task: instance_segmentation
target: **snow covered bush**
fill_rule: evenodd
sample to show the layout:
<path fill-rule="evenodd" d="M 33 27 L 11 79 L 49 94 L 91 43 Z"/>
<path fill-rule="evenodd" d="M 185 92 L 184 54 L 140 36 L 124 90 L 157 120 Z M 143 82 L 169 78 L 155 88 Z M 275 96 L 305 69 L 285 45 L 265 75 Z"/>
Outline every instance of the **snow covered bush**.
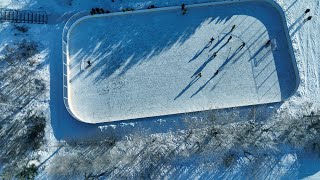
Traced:
<path fill-rule="evenodd" d="M 40 115 L 33 114 L 33 115 L 29 117 L 25 120 L 26 134 L 25 140 L 28 145 L 32 150 L 36 150 L 40 148 L 41 144 L 43 143 L 44 135 L 44 129 L 46 124 L 46 120 L 44 116 Z"/>
<path fill-rule="evenodd" d="M 29 166 L 24 166 L 21 172 L 18 173 L 17 178 L 22 179 L 34 179 L 36 177 L 37 173 L 37 171 L 38 171 L 36 166 L 33 164 Z"/>
<path fill-rule="evenodd" d="M 23 26 L 18 25 L 14 25 L 14 28 L 18 31 L 24 33 L 28 32 L 29 28 L 28 26 L 22 25 Z"/>

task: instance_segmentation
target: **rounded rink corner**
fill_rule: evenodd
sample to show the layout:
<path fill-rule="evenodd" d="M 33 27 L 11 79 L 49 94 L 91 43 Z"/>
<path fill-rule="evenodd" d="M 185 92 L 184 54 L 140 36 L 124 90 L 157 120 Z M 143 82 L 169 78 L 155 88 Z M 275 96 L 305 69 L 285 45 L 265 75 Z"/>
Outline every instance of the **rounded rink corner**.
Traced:
<path fill-rule="evenodd" d="M 280 102 L 290 98 L 298 89 L 300 79 L 284 12 L 278 4 L 271 0 L 246 0 L 242 1 L 227 1 L 187 5 L 183 7 L 179 6 L 91 15 L 87 12 L 80 12 L 71 17 L 64 27 L 62 38 L 63 56 L 63 95 L 64 103 L 69 113 L 79 121 L 92 124 L 194 112 L 216 109 Z"/>

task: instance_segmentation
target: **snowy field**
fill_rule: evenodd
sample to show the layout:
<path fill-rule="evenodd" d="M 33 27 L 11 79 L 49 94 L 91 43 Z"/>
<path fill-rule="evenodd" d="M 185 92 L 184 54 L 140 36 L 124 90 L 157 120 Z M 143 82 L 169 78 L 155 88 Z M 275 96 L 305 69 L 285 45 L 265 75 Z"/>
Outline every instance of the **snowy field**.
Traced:
<path fill-rule="evenodd" d="M 181 7 L 129 13 L 118 13 L 114 15 L 98 15 L 85 17 L 76 22 L 68 32 L 68 88 L 68 100 L 72 113 L 83 122 L 95 123 L 183 113 L 213 109 L 277 102 L 285 100 L 295 93 L 299 82 L 294 55 L 290 50 L 291 42 L 287 38 L 283 20 L 277 10 L 271 4 L 264 2 L 248 2 L 227 4 L 215 3 L 192 6 L 186 6 L 188 10 L 186 14 L 182 16 Z M 269 45 L 265 45 L 269 38 L 273 42 Z M 91 62 L 92 66 L 88 66 L 87 61 Z M 211 37 L 215 39 L 210 42 Z M 244 47 L 240 46 L 245 43 Z"/>

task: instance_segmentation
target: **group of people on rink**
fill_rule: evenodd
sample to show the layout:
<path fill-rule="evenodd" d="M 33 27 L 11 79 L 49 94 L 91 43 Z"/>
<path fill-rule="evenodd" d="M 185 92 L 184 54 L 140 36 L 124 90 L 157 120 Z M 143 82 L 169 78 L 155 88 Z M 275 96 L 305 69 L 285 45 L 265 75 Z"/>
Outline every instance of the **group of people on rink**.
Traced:
<path fill-rule="evenodd" d="M 92 8 L 90 12 L 92 16 L 94 14 L 99 14 L 110 13 L 110 11 L 106 10 L 105 10 L 102 8 Z M 187 10 L 186 9 L 185 4 L 182 4 L 181 7 L 182 12 L 183 10 L 183 14 L 185 14 Z M 245 46 L 246 44 L 245 42 L 241 42 L 243 43 L 239 46 L 238 50 L 242 50 Z M 312 16 L 308 16 L 308 17 L 304 19 L 303 23 L 304 23 L 311 20 L 312 18 Z M 271 41 L 270 39 L 265 43 L 265 47 L 267 47 L 271 45 Z M 89 59 L 87 62 L 87 67 L 91 67 L 92 63 Z M 211 36 L 209 43 L 210 46 L 215 39 L 212 37 Z M 202 77 L 202 72 L 199 72 L 196 77 L 198 78 Z M 306 9 L 304 13 L 304 15 L 308 14 L 310 11 L 310 9 Z M 233 25 L 229 33 L 231 33 L 236 27 L 236 25 Z M 232 38 L 232 35 L 230 35 L 226 43 L 229 43 Z M 218 52 L 214 52 L 212 56 L 212 57 L 216 57 Z M 156 6 L 152 5 L 147 8 L 149 9 L 156 8 L 154 7 Z M 214 74 L 214 76 L 218 75 L 219 71 L 219 68 Z"/>
<path fill-rule="evenodd" d="M 209 45 L 212 44 L 212 43 L 215 39 L 212 37 L 211 36 L 209 43 Z M 231 28 L 230 32 L 228 34 L 232 32 L 236 27 L 236 25 L 233 25 Z M 239 47 L 240 51 L 245 45 L 245 42 L 242 42 L 241 46 Z M 196 77 L 198 78 L 202 77 L 202 73 L 200 73 L 202 72 L 198 73 Z M 229 37 L 226 43 L 229 43 L 232 38 L 232 36 L 229 36 Z M 214 58 L 216 57 L 218 52 L 214 52 L 212 56 Z M 214 74 L 214 76 L 217 76 L 219 72 L 219 68 Z"/>
<path fill-rule="evenodd" d="M 101 14 L 110 13 L 110 11 L 109 10 L 105 10 L 102 8 L 92 8 L 90 12 L 91 15 L 97 14 Z"/>
<path fill-rule="evenodd" d="M 245 46 L 246 44 L 245 42 L 241 42 L 243 43 L 239 46 L 238 50 L 242 50 Z M 304 19 L 303 23 L 304 23 L 311 20 L 312 18 L 312 16 L 308 16 L 308 17 Z M 267 47 L 271 45 L 272 41 L 269 39 L 265 44 L 264 46 Z M 202 72 L 199 72 L 196 77 L 198 78 L 202 77 Z M 306 9 L 304 13 L 304 15 L 308 14 L 310 11 L 310 9 Z M 236 27 L 236 25 L 233 25 L 229 33 L 231 33 Z M 209 45 L 212 44 L 212 43 L 215 39 L 212 37 L 209 42 Z M 229 43 L 232 38 L 232 34 L 228 39 L 226 43 Z M 212 56 L 212 57 L 216 57 L 218 52 L 214 52 Z M 214 76 L 218 75 L 219 71 L 219 68 L 214 74 Z M 185 5 L 183 3 L 182 8 L 183 9 L 185 9 Z"/>

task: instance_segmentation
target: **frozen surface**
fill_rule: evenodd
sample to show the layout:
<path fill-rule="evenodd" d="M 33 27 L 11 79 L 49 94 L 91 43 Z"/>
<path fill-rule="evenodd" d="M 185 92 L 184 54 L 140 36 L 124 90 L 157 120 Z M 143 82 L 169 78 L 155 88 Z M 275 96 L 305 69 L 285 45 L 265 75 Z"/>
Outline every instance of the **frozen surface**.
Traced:
<path fill-rule="evenodd" d="M 246 2 L 233 4 L 198 7 L 188 7 L 187 15 L 182 15 L 180 8 L 169 10 L 110 16 L 89 17 L 81 21 L 71 29 L 68 36 L 69 52 L 68 66 L 69 70 L 69 89 L 68 93 L 71 110 L 79 120 L 94 123 L 131 119 L 206 110 L 220 108 L 277 102 L 281 101 L 291 96 L 296 89 L 296 76 L 293 61 L 290 56 L 281 18 L 277 11 L 267 3 L 261 2 Z M 269 46 L 264 46 L 270 38 L 273 43 Z M 92 62 L 92 67 L 87 66 L 88 59 Z M 246 43 L 244 48 L 240 48 L 242 41 Z M 216 40 L 209 44 L 211 36 Z M 232 25 L 236 25 L 235 29 L 231 31 Z M 202 76 L 196 76 L 201 72 Z M 228 42 L 230 35 L 232 39 Z M 213 57 L 215 51 L 217 56 Z M 214 75 L 218 69 L 219 73 Z"/>
<path fill-rule="evenodd" d="M 319 115 L 320 109 L 319 63 L 320 51 L 319 45 L 320 29 L 320 0 L 274 0 L 279 3 L 285 12 L 301 79 L 298 91 L 295 95 L 277 106 L 267 105 L 260 113 L 264 115 L 262 127 L 275 127 L 268 133 L 261 133 L 257 131 L 255 135 L 250 135 L 259 145 L 246 149 L 258 156 L 256 160 L 246 163 L 240 157 L 236 159 L 234 166 L 225 169 L 222 158 L 225 154 L 234 153 L 235 149 L 241 151 L 239 147 L 243 143 L 231 137 L 239 137 L 239 130 L 244 129 L 242 123 L 233 125 L 229 123 L 237 111 L 215 116 L 233 127 L 209 141 L 208 152 L 189 150 L 190 146 L 198 147 L 194 143 L 203 142 L 207 142 L 207 132 L 200 129 L 201 134 L 192 129 L 193 135 L 177 133 L 172 135 L 171 131 L 184 128 L 185 115 L 181 115 L 122 122 L 116 122 L 93 125 L 80 122 L 71 117 L 63 104 L 63 99 L 61 35 L 64 24 L 72 14 L 81 11 L 87 11 L 93 7 L 105 7 L 113 12 L 120 11 L 124 7 L 132 7 L 136 9 L 145 9 L 151 4 L 159 6 L 172 6 L 184 3 L 190 4 L 204 2 L 208 0 L 183 0 L 178 1 L 160 0 L 123 0 L 114 2 L 99 0 L 76 0 L 71 7 L 66 0 L 52 0 L 48 1 L 30 0 L 0 0 L 0 7 L 18 9 L 44 9 L 50 13 L 50 21 L 48 25 L 30 25 L 29 33 L 25 35 L 19 33 L 16 37 L 13 24 L 5 23 L 0 23 L 0 40 L 2 45 L 12 42 L 18 42 L 23 39 L 39 41 L 39 46 L 47 48 L 38 59 L 44 64 L 44 68 L 36 71 L 38 76 L 50 82 L 50 96 L 45 99 L 35 98 L 28 108 L 21 109 L 20 113 L 28 113 L 29 108 L 33 111 L 45 111 L 51 115 L 47 122 L 46 141 L 43 146 L 45 151 L 35 153 L 41 156 L 40 175 L 35 179 L 84 179 L 84 174 L 111 172 L 99 179 L 140 179 L 150 172 L 155 179 L 218 179 L 244 179 L 261 177 L 261 179 L 320 179 L 319 151 L 312 151 L 313 157 L 307 156 L 308 150 L 304 148 L 292 149 L 284 148 L 277 148 L 276 154 L 272 155 L 274 151 L 273 147 L 289 143 L 282 138 L 298 137 L 294 140 L 299 144 L 312 145 L 314 141 L 319 142 L 319 131 L 308 128 L 309 120 L 301 117 L 314 112 Z M 116 136 L 122 137 L 113 148 L 106 147 L 106 143 L 96 144 L 98 138 L 105 139 Z M 93 144 L 77 146 L 59 146 L 60 142 L 70 142 L 69 139 L 76 139 L 80 142 L 90 139 Z M 9 138 L 2 142 L 7 145 L 17 135 L 16 131 L 17 127 L 9 126 L 11 132 L 3 131 L 6 127 L 2 123 L 2 133 L 8 133 Z M 239 118 L 244 121 L 252 121 L 251 116 L 243 116 L 243 111 L 252 107 L 232 108 L 241 112 Z M 269 116 L 271 108 L 278 112 L 277 115 L 285 117 L 280 121 Z M 193 122 L 197 123 L 202 120 L 198 113 L 186 114 L 192 117 Z M 209 145 L 218 142 L 223 141 L 223 149 Z M 158 160 L 158 154 L 163 151 L 169 155 L 163 159 Z M 304 19 L 310 15 L 314 16 L 311 22 L 303 23 Z M 230 112 L 228 108 L 207 113 Z M 182 159 L 179 155 L 188 153 L 192 155 Z M 304 16 L 305 8 L 310 8 L 311 12 Z M 2 146 L 1 151 L 7 155 L 6 149 Z M 18 167 L 27 163 L 19 162 Z M 265 151 L 261 151 L 261 147 L 267 147 Z M 11 170 L 15 176 L 18 171 Z M 18 93 L 20 89 L 11 89 Z M 8 121 L 13 122 L 11 118 L 2 122 Z M 154 137 L 156 142 L 151 143 Z M 20 143 L 14 142 L 16 144 L 20 147 Z M 139 158 L 132 161 L 133 157 Z M 149 159 L 155 158 L 155 162 Z M 265 156 L 266 150 L 269 155 Z"/>

